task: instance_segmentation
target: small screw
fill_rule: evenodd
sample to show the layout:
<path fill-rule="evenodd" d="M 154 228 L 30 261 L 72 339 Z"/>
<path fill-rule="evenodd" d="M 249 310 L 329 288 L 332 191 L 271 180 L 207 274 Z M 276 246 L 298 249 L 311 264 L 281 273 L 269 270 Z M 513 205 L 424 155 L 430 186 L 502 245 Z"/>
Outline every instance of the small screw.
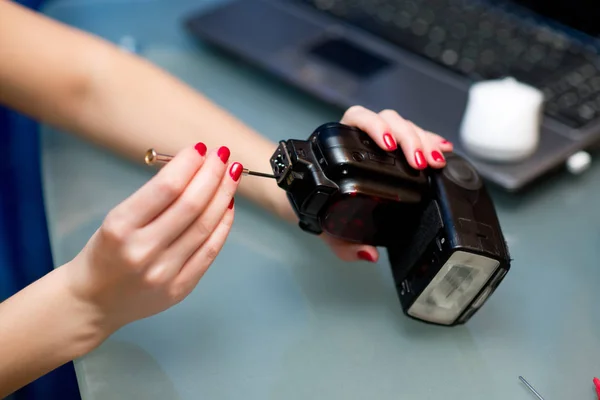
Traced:
<path fill-rule="evenodd" d="M 158 153 L 153 149 L 152 148 L 148 150 L 147 151 L 145 155 L 145 163 L 148 165 L 153 165 L 158 162 L 162 162 L 165 163 L 170 161 L 173 157 L 169 155 Z"/>

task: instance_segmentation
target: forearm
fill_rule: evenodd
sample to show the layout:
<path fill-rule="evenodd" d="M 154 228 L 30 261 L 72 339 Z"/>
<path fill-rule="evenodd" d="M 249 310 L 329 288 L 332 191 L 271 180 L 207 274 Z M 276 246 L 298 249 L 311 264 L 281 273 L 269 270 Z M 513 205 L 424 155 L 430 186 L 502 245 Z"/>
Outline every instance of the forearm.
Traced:
<path fill-rule="evenodd" d="M 96 69 L 89 93 L 73 131 L 78 131 L 97 143 L 110 148 L 141 163 L 145 151 L 150 147 L 169 154 L 174 154 L 186 146 L 202 140 L 210 149 L 225 145 L 232 151 L 231 159 L 240 162 L 247 168 L 258 171 L 270 172 L 269 160 L 277 145 L 258 133 L 198 93 L 156 67 L 137 58 L 122 54 L 114 54 L 119 51 L 111 48 L 103 55 L 99 51 L 96 56 L 105 58 L 97 63 L 104 67 Z M 239 189 L 241 195 L 287 219 L 291 219 L 291 210 L 284 194 L 273 180 L 249 177 L 242 179 Z"/>
<path fill-rule="evenodd" d="M 148 147 L 154 147 L 160 151 L 174 154 L 185 146 L 201 141 L 211 148 L 227 145 L 232 153 L 231 159 L 241 162 L 246 168 L 269 172 L 269 159 L 276 145 L 241 122 L 180 81 L 142 59 L 124 52 L 104 40 L 61 24 L 9 2 L 0 0 L 0 101 L 40 121 L 81 136 L 130 158 L 141 162 Z M 271 179 L 249 178 L 244 180 L 239 189 L 240 194 L 287 219 L 295 219 L 284 194 Z"/>
<path fill-rule="evenodd" d="M 0 399 L 32 381 L 58 367 L 90 351 L 99 344 L 102 339 L 99 334 L 98 323 L 94 321 L 93 312 L 80 302 L 75 301 L 68 288 L 66 273 L 61 267 L 47 275 L 0 304 Z"/>

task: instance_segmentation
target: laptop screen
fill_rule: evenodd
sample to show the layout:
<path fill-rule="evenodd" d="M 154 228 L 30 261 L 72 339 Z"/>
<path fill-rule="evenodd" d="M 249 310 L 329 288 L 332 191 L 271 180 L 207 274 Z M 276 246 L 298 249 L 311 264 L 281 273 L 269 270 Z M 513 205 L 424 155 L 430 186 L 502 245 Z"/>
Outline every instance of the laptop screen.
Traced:
<path fill-rule="evenodd" d="M 525 7 L 544 17 L 555 21 L 572 29 L 578 30 L 594 37 L 600 37 L 600 0 L 513 0 L 514 3 Z"/>

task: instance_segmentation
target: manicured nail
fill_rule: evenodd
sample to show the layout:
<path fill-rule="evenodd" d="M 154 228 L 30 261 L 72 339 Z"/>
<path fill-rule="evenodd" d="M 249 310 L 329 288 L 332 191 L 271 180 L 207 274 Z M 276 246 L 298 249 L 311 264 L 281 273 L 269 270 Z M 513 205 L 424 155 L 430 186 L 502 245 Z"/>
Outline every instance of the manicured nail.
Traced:
<path fill-rule="evenodd" d="M 369 252 L 365 251 L 359 251 L 357 254 L 359 259 L 370 262 L 374 262 L 374 259 Z"/>
<path fill-rule="evenodd" d="M 223 163 L 226 163 L 228 161 L 230 154 L 230 150 L 226 147 L 224 146 L 219 148 L 217 153 L 218 157 L 222 160 Z"/>
<path fill-rule="evenodd" d="M 243 165 L 238 162 L 236 162 L 231 165 L 229 172 L 231 177 L 234 181 L 238 181 L 243 171 Z"/>
<path fill-rule="evenodd" d="M 446 140 L 442 140 L 441 144 L 442 143 L 443 144 L 452 145 L 452 143 L 450 141 Z"/>
<path fill-rule="evenodd" d="M 395 150 L 397 148 L 397 144 L 393 137 L 390 133 L 385 133 L 383 136 L 385 146 L 391 151 Z"/>
<path fill-rule="evenodd" d="M 421 150 L 417 150 L 415 153 L 415 161 L 419 169 L 421 169 L 425 168 L 427 164 L 426 163 L 425 158 Z"/>
<path fill-rule="evenodd" d="M 433 151 L 431 154 L 433 159 L 438 162 L 444 161 L 444 158 L 441 153 L 437 151 Z"/>
<path fill-rule="evenodd" d="M 200 142 L 196 144 L 194 148 L 201 156 L 205 156 L 207 149 L 206 145 Z"/>
<path fill-rule="evenodd" d="M 229 209 L 232 209 L 234 205 L 234 198 L 232 198 L 228 206 Z"/>

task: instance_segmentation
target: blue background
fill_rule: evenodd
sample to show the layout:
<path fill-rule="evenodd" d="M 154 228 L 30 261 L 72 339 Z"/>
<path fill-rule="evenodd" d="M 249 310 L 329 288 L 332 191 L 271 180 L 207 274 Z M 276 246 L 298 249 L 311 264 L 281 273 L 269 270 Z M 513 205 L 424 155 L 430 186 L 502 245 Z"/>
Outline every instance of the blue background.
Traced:
<path fill-rule="evenodd" d="M 0 107 L 0 145 L 4 151 L 0 160 L 0 299 L 4 300 L 34 281 L 42 277 L 53 269 L 53 265 L 46 220 L 41 179 L 39 128 L 36 122 L 16 112 Z M 13 394 L 9 399 L 19 400 L 28 399 L 59 399 L 63 400 L 80 399 L 79 391 L 72 363 L 68 363 Z M 38 0 L 20 0 L 16 2 L 38 10 L 44 1 Z"/>

